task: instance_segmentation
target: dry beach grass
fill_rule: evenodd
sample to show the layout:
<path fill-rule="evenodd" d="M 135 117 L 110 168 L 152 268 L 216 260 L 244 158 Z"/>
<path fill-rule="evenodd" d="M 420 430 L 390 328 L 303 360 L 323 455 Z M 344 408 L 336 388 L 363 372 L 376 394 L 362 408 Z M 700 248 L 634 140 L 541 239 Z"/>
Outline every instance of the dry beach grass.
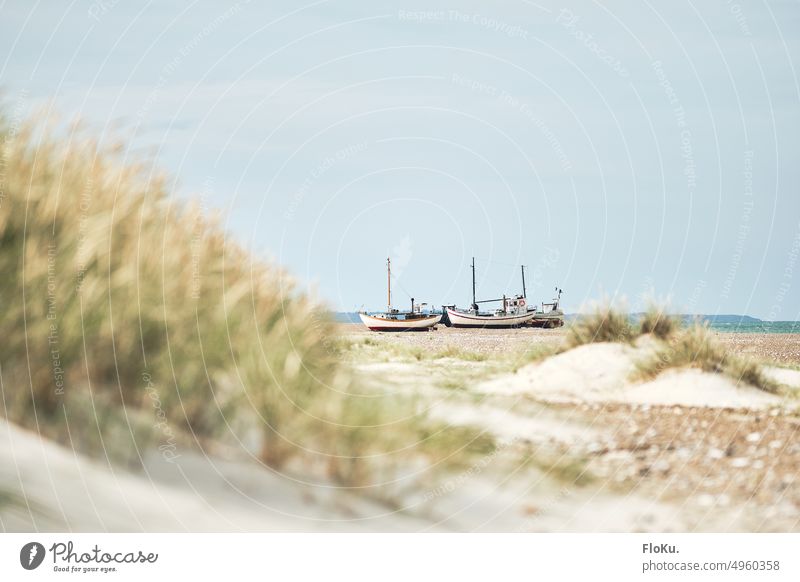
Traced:
<path fill-rule="evenodd" d="M 100 452 L 106 439 L 132 456 L 137 445 L 166 436 L 140 432 L 135 421 L 109 439 L 116 426 L 126 423 L 126 410 L 133 415 L 159 413 L 171 431 L 185 432 L 200 440 L 225 433 L 243 407 L 263 420 L 260 456 L 270 464 L 281 464 L 302 448 L 321 451 L 326 436 L 302 437 L 303 415 L 319 398 L 336 394 L 319 377 L 335 380 L 335 362 L 324 345 L 329 326 L 325 312 L 294 290 L 292 280 L 280 269 L 257 262 L 225 236 L 218 224 L 195 207 L 171 201 L 167 179 L 149 165 L 126 162 L 122 146 L 102 147 L 78 128 L 29 124 L 15 131 L 0 117 L 0 131 L 4 135 L 5 197 L 0 222 L 4 307 L 0 322 L 4 407 L 6 417 L 81 450 Z M 126 431 L 137 436 L 121 447 Z"/>
<path fill-rule="evenodd" d="M 350 371 L 341 365 L 332 322 L 326 309 L 298 291 L 288 273 L 255 257 L 227 237 L 219 222 L 195 205 L 171 198 L 169 180 L 147 161 L 131 162 L 123 144 L 103 147 L 80 127 L 33 122 L 17 127 L 0 114 L 3 169 L 3 195 L 0 225 L 3 311 L 0 315 L 0 363 L 4 417 L 79 452 L 139 467 L 148 449 L 158 446 L 167 461 L 182 447 L 233 445 L 272 468 L 296 468 L 347 485 L 371 484 L 373 475 L 400 462 L 462 462 L 473 442 L 486 449 L 479 435 L 467 435 L 467 428 L 429 425 L 411 399 L 364 393 L 354 385 Z"/>

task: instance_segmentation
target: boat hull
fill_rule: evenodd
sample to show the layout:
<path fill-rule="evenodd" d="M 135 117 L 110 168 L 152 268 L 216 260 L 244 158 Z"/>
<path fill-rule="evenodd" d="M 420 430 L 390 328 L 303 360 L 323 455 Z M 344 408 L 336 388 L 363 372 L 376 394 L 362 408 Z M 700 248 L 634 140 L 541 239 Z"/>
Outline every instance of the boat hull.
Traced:
<path fill-rule="evenodd" d="M 388 331 L 392 332 L 407 331 L 424 331 L 432 329 L 441 319 L 441 315 L 432 315 L 427 317 L 417 318 L 406 320 L 382 318 L 368 315 L 363 313 L 359 313 L 360 318 L 365 326 L 372 331 Z"/>
<path fill-rule="evenodd" d="M 525 313 L 513 315 L 501 316 L 483 316 L 464 313 L 448 308 L 446 311 L 451 326 L 458 328 L 493 328 L 497 329 L 508 328 L 516 328 L 524 325 L 533 319 L 534 313 Z"/>

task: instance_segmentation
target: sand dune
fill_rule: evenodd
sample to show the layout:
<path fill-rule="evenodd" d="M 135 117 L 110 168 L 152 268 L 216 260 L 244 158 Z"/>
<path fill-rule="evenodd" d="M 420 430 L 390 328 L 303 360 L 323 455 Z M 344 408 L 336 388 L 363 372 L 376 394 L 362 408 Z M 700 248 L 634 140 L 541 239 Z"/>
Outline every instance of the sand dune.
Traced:
<path fill-rule="evenodd" d="M 800 464 L 796 399 L 764 392 L 724 376 L 691 369 L 670 370 L 647 382 L 632 380 L 637 361 L 654 348 L 648 338 L 630 344 L 592 343 L 517 368 L 517 351 L 529 337 L 535 343 L 560 341 L 559 334 L 476 332 L 471 335 L 439 333 L 405 335 L 365 334 L 354 330 L 355 338 L 370 338 L 365 350 L 352 350 L 349 362 L 365 385 L 416 395 L 429 418 L 450 425 L 476 428 L 493 438 L 497 448 L 459 470 L 447 472 L 417 467 L 420 476 L 380 498 L 341 488 L 300 472 L 278 474 L 247 458 L 234 458 L 220 450 L 208 455 L 199 450 L 187 450 L 172 464 L 152 450 L 146 454 L 141 468 L 134 472 L 83 456 L 8 423 L 0 422 L 0 526 L 7 531 L 53 530 L 86 531 L 756 531 L 797 531 L 800 527 L 800 493 L 794 485 Z M 789 390 L 800 389 L 800 370 L 768 368 L 767 373 Z M 485 358 L 449 349 L 454 345 L 463 350 L 464 338 L 488 354 Z M 408 349 L 424 345 L 424 355 Z"/>
<path fill-rule="evenodd" d="M 634 343 L 600 343 L 584 345 L 517 368 L 529 346 L 561 344 L 563 333 L 532 330 L 439 331 L 422 335 L 367 335 L 355 328 L 347 336 L 368 339 L 384 357 L 376 361 L 373 354 L 355 366 L 374 383 L 420 393 L 431 416 L 451 424 L 481 427 L 505 447 L 503 456 L 464 480 L 474 484 L 474 501 L 464 501 L 470 487 L 455 479 L 456 486 L 432 503 L 437 514 L 455 514 L 446 522 L 461 529 L 493 527 L 505 531 L 795 531 L 800 530 L 800 493 L 794 484 L 800 469 L 797 413 L 800 378 L 799 370 L 765 366 L 764 374 L 783 385 L 782 395 L 771 394 L 725 375 L 692 368 L 668 369 L 649 381 L 635 380 L 637 363 L 658 346 L 650 337 L 641 337 Z M 758 340 L 757 344 L 783 362 L 796 365 L 794 337 L 778 336 Z M 751 354 L 750 342 L 722 335 L 717 339 L 734 353 Z M 487 355 L 485 359 L 452 357 L 448 350 L 453 347 Z M 520 458 L 538 458 L 538 470 L 521 470 Z M 422 361 L 418 352 L 409 357 L 402 351 L 417 346 L 425 349 Z M 590 481 L 577 485 L 572 470 Z M 444 357 L 436 358 L 436 350 L 443 350 Z"/>
<path fill-rule="evenodd" d="M 304 485 L 296 476 L 276 474 L 255 463 L 227 461 L 186 451 L 173 463 L 167 463 L 156 450 L 147 455 L 142 470 L 135 473 L 92 460 L 0 419 L 0 526 L 5 531 L 108 531 L 135 532 L 186 531 L 415 531 L 431 525 L 427 522 L 397 513 L 367 499 L 330 488 Z"/>
<path fill-rule="evenodd" d="M 652 381 L 642 383 L 632 380 L 638 362 L 648 354 L 650 348 L 645 342 L 638 346 L 616 343 L 599 343 L 583 345 L 549 358 L 542 362 L 529 365 L 512 374 L 493 379 L 476 387 L 478 391 L 500 394 L 525 394 L 534 398 L 555 402 L 616 402 L 638 404 L 701 406 L 720 408 L 762 408 L 784 404 L 794 407 L 795 403 L 719 374 L 707 373 L 694 369 L 667 370 Z M 770 374 L 780 382 L 792 388 L 800 388 L 800 372 L 770 367 Z"/>

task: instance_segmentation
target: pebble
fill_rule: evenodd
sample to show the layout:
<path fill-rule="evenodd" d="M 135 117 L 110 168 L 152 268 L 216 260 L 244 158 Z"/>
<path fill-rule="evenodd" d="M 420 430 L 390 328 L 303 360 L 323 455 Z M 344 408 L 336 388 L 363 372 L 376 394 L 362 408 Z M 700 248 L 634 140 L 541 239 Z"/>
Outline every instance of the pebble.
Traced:
<path fill-rule="evenodd" d="M 756 443 L 760 441 L 762 437 L 761 433 L 755 432 L 749 434 L 746 438 L 747 442 L 752 443 Z"/>
<path fill-rule="evenodd" d="M 709 494 L 702 494 L 697 497 L 697 501 L 699 505 L 705 507 L 711 507 L 714 503 L 714 497 Z"/>
<path fill-rule="evenodd" d="M 655 462 L 652 466 L 652 470 L 660 472 L 665 473 L 669 471 L 671 467 L 668 461 L 662 459 Z"/>

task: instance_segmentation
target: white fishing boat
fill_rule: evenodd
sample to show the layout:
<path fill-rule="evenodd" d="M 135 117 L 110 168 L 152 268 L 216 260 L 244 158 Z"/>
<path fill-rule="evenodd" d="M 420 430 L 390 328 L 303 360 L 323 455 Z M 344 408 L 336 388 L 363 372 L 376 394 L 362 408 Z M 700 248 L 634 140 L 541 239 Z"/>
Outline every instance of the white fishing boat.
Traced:
<path fill-rule="evenodd" d="M 529 311 L 524 293 L 520 295 L 480 301 L 476 301 L 475 264 L 473 256 L 472 265 L 472 287 L 473 301 L 469 310 L 457 309 L 454 305 L 448 306 L 443 306 L 443 315 L 442 320 L 448 327 L 463 328 L 517 328 L 527 324 L 534 318 L 535 312 Z M 480 311 L 479 305 L 487 303 L 497 303 L 502 302 L 501 307 L 491 311 Z"/>
<path fill-rule="evenodd" d="M 425 331 L 435 329 L 436 324 L 440 322 L 442 315 L 424 312 L 425 303 L 415 304 L 414 298 L 411 298 L 411 311 L 401 311 L 392 307 L 391 296 L 391 260 L 387 257 L 387 311 L 376 313 L 359 312 L 359 316 L 364 325 L 372 331 Z"/>
<path fill-rule="evenodd" d="M 432 328 L 440 322 L 442 316 L 437 314 L 425 315 L 418 317 L 412 315 L 404 314 L 383 313 L 370 315 L 362 312 L 359 315 L 364 325 L 372 331 L 403 331 L 428 330 Z"/>
<path fill-rule="evenodd" d="M 486 313 L 474 310 L 458 310 L 450 307 L 446 307 L 447 316 L 450 326 L 457 328 L 516 328 L 525 325 L 534 318 L 535 314 L 527 311 L 524 304 L 519 309 L 512 307 L 506 310 L 498 310 Z M 516 301 L 510 299 L 508 303 L 512 304 Z"/>

